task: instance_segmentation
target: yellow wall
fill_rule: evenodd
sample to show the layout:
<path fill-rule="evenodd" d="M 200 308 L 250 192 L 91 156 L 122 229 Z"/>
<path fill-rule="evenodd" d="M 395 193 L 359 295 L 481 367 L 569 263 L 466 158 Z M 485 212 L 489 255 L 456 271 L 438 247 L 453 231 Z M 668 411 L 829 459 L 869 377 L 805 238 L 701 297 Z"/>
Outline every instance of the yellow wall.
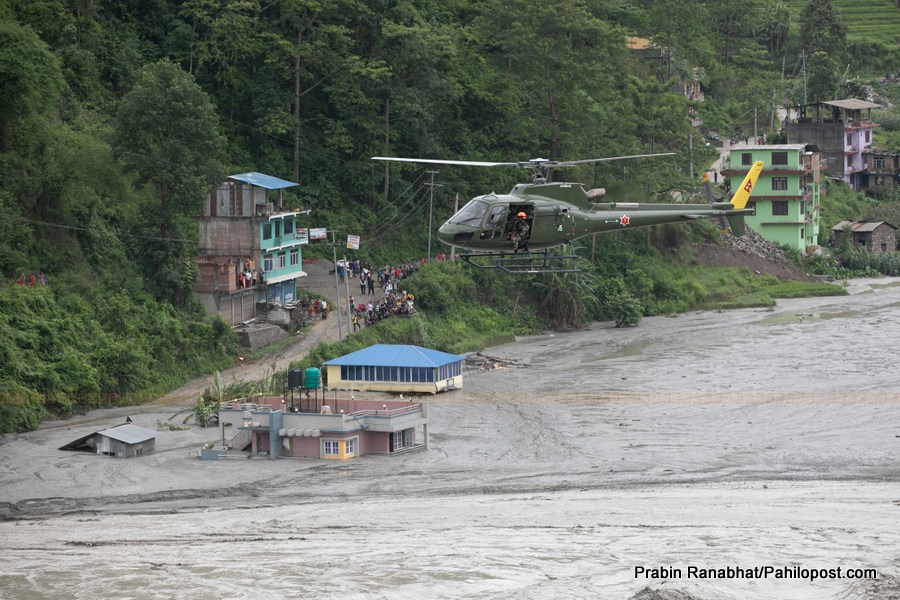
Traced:
<path fill-rule="evenodd" d="M 347 453 L 347 440 L 326 440 L 329 441 L 338 441 L 338 447 L 339 453 L 336 455 L 329 455 L 323 454 L 322 458 L 330 460 L 346 460 L 355 458 L 358 456 L 359 448 L 359 438 L 350 438 L 356 440 L 356 452 L 352 453 Z"/>
<path fill-rule="evenodd" d="M 327 365 L 327 372 L 328 390 L 378 391 L 391 392 L 412 392 L 437 394 L 436 382 L 398 382 L 376 381 L 346 381 L 341 379 L 341 367 L 337 365 Z M 462 374 L 451 379 L 453 388 L 462 389 Z"/>

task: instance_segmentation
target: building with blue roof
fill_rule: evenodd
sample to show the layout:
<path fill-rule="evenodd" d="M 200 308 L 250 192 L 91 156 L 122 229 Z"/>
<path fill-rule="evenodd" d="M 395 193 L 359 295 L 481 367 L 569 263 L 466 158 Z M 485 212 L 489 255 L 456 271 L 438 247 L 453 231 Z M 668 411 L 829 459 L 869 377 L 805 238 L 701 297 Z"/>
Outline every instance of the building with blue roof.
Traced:
<path fill-rule="evenodd" d="M 308 229 L 299 227 L 298 217 L 301 211 L 284 208 L 284 190 L 298 184 L 256 172 L 248 172 L 229 176 L 227 180 L 205 199 L 203 215 L 198 217 L 200 254 L 196 259 L 200 276 L 194 291 L 208 311 L 220 315 L 227 322 L 234 325 L 257 317 L 257 303 L 288 305 L 297 300 L 297 278 L 305 276 L 302 266 L 302 246 L 308 243 Z"/>
<path fill-rule="evenodd" d="M 324 363 L 329 390 L 344 389 L 368 391 L 431 393 L 462 388 L 462 356 L 410 345 L 377 344 Z"/>

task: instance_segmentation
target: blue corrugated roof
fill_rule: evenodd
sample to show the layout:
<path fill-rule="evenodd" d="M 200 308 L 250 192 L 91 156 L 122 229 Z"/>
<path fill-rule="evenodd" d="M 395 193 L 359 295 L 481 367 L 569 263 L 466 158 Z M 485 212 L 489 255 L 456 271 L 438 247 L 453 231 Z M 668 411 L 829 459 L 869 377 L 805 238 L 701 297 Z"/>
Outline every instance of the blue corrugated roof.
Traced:
<path fill-rule="evenodd" d="M 411 345 L 399 345 L 377 344 L 369 347 L 323 363 L 325 365 L 383 366 L 412 367 L 438 367 L 464 360 L 463 356 L 452 354 Z"/>
<path fill-rule="evenodd" d="M 271 190 L 281 189 L 298 185 L 297 183 L 284 180 L 271 176 L 256 172 L 251 172 L 242 174 L 230 175 L 228 178 Z"/>

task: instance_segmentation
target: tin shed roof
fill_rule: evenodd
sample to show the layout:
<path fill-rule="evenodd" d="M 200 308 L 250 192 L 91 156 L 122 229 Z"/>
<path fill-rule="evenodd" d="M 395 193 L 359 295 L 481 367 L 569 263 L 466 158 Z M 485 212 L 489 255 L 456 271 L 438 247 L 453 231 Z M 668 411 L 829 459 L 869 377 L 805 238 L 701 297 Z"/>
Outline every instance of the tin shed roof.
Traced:
<path fill-rule="evenodd" d="M 156 437 L 157 432 L 146 428 L 131 424 L 125 424 L 97 432 L 97 434 L 101 435 L 129 444 L 140 443 Z"/>
<path fill-rule="evenodd" d="M 452 354 L 411 345 L 399 345 L 377 344 L 369 347 L 323 363 L 325 365 L 334 365 L 415 367 L 437 367 L 465 360 L 463 356 Z"/>
<path fill-rule="evenodd" d="M 842 99 L 844 100 L 827 101 L 822 103 L 824 104 L 840 108 L 852 110 L 875 108 L 883 108 L 879 104 L 859 99 Z"/>
<path fill-rule="evenodd" d="M 241 174 L 231 175 L 227 178 L 271 190 L 281 189 L 298 185 L 297 183 L 284 180 L 271 176 L 256 172 L 250 172 Z"/>
<path fill-rule="evenodd" d="M 834 231 L 842 231 L 845 227 L 849 227 L 852 232 L 871 232 L 878 228 L 880 225 L 884 224 L 895 229 L 898 229 L 893 225 L 885 221 L 873 222 L 864 222 L 842 221 L 831 228 Z"/>

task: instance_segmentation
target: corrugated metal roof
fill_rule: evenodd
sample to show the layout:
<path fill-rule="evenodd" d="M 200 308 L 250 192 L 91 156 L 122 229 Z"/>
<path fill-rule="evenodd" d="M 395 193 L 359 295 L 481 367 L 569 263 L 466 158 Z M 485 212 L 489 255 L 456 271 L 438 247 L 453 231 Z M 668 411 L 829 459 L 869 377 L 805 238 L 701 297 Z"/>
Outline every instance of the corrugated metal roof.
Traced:
<path fill-rule="evenodd" d="M 874 108 L 882 108 L 882 106 L 878 104 L 864 100 L 858 99 L 846 99 L 842 100 L 828 101 L 822 103 L 824 104 L 841 108 L 852 110 Z"/>
<path fill-rule="evenodd" d="M 281 189 L 298 185 L 297 183 L 284 180 L 271 176 L 256 172 L 251 172 L 242 174 L 230 175 L 228 178 L 271 190 Z"/>
<path fill-rule="evenodd" d="M 125 443 L 132 444 L 139 443 L 156 437 L 157 432 L 146 428 L 131 424 L 125 424 L 101 431 L 96 433 Z"/>
<path fill-rule="evenodd" d="M 880 225 L 884 224 L 897 230 L 897 227 L 887 222 L 882 221 L 876 222 L 864 222 L 842 221 L 831 228 L 834 231 L 842 231 L 845 227 L 849 227 L 852 232 L 870 232 L 875 230 Z"/>
<path fill-rule="evenodd" d="M 437 367 L 464 360 L 463 356 L 451 354 L 412 345 L 399 345 L 377 344 L 369 347 L 323 363 L 324 365 L 385 366 L 422 367 Z"/>
<path fill-rule="evenodd" d="M 794 150 L 805 151 L 807 144 L 783 144 L 759 145 L 740 142 L 730 147 L 730 150 L 762 150 L 771 151 Z"/>

